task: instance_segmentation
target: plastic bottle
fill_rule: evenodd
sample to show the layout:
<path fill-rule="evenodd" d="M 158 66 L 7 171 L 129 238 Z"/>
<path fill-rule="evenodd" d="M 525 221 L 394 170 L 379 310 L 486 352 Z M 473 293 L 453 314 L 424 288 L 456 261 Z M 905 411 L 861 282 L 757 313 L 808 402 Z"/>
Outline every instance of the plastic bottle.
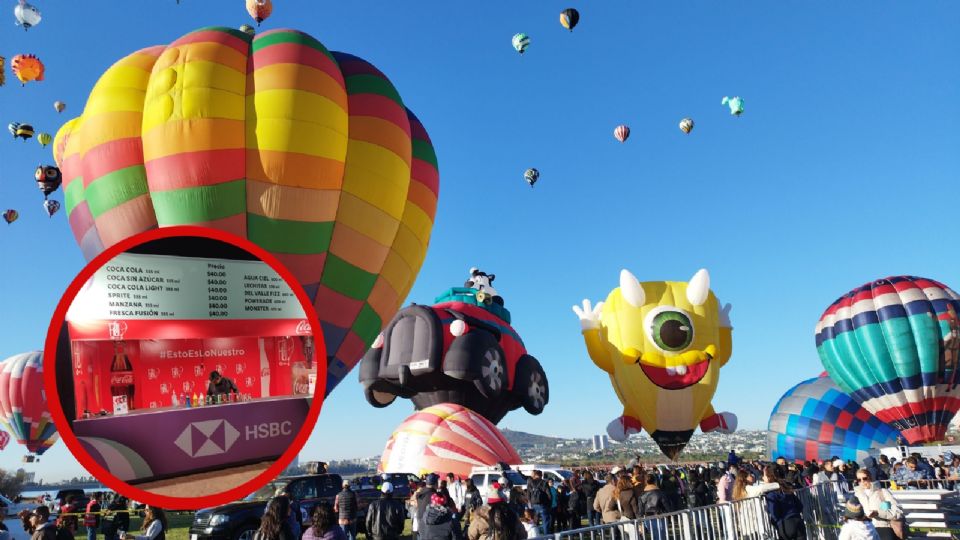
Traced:
<path fill-rule="evenodd" d="M 174 407 L 179 407 L 179 402 L 178 397 L 176 391 L 172 392 L 171 401 L 171 405 Z"/>

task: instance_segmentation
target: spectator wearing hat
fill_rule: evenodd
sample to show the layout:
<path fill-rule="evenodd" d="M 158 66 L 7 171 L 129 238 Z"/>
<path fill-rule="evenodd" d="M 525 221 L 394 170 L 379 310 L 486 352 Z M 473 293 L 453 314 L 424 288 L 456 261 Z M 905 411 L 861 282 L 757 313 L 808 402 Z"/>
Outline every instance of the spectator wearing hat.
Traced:
<path fill-rule="evenodd" d="M 841 529 L 839 536 L 839 540 L 880 540 L 877 530 L 865 514 L 862 505 L 856 496 L 849 498 L 845 506 L 844 516 L 846 520 Z"/>
<path fill-rule="evenodd" d="M 420 526 L 419 534 L 420 540 L 462 540 L 462 534 L 460 526 L 449 506 L 450 502 L 447 496 L 441 493 L 432 493 L 428 507 L 423 512 L 423 520 Z"/>
<path fill-rule="evenodd" d="M 487 490 L 485 494 L 485 505 L 481 507 L 472 515 L 467 535 L 468 540 L 524 540 L 527 535 L 519 516 L 509 508 L 506 502 L 504 493 L 499 483 L 493 483 Z"/>
<path fill-rule="evenodd" d="M 221 375 L 218 371 L 214 370 L 209 375 L 209 382 L 207 391 L 207 395 L 211 397 L 216 403 L 218 396 L 222 395 L 226 398 L 230 392 L 239 393 L 239 390 L 234 381 Z"/>
<path fill-rule="evenodd" d="M 349 540 L 354 540 L 356 537 L 356 519 L 358 510 L 357 495 L 351 490 L 349 481 L 343 480 L 343 490 L 337 494 L 334 503 L 334 510 L 338 515 L 338 522 Z"/>
<path fill-rule="evenodd" d="M 403 532 L 405 521 L 405 510 L 402 502 L 392 497 L 394 489 L 391 482 L 387 481 L 381 485 L 381 497 L 369 505 L 365 522 L 367 534 L 373 540 L 398 540 Z"/>
<path fill-rule="evenodd" d="M 30 528 L 32 532 L 31 540 L 56 540 L 57 534 L 55 525 L 49 521 L 50 511 L 47 506 L 42 505 L 36 507 L 29 517 Z"/>
<path fill-rule="evenodd" d="M 424 513 L 430 504 L 431 496 L 437 492 L 439 481 L 439 476 L 435 474 L 431 474 L 426 477 L 425 487 L 417 492 L 416 496 L 418 525 L 418 536 L 420 536 L 424 523 L 423 519 Z"/>

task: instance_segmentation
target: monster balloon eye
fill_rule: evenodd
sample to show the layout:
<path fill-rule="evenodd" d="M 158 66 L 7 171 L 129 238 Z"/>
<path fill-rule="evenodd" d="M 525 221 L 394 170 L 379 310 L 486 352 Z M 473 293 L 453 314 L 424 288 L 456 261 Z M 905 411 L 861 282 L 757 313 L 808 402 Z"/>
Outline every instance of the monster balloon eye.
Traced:
<path fill-rule="evenodd" d="M 45 172 L 46 176 L 49 178 L 56 178 L 59 173 L 58 169 L 52 168 L 47 168 Z"/>
<path fill-rule="evenodd" d="M 680 351 L 689 346 L 693 338 L 693 325 L 686 315 L 678 311 L 662 311 L 654 317 L 650 329 L 651 338 L 659 349 L 673 352 Z"/>

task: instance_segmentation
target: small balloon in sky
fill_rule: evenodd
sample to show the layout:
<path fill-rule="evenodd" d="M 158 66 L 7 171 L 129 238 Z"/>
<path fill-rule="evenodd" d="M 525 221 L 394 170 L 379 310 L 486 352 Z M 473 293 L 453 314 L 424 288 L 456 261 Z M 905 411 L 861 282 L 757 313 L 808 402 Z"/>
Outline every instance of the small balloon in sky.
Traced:
<path fill-rule="evenodd" d="M 524 174 L 524 178 L 531 188 L 532 188 L 539 179 L 540 175 L 539 171 L 535 168 L 528 168 Z"/>
<path fill-rule="evenodd" d="M 630 135 L 630 128 L 625 125 L 618 125 L 614 131 L 614 135 L 617 140 L 622 143 L 628 139 Z"/>
<path fill-rule="evenodd" d="M 694 126 L 694 121 L 690 118 L 685 118 L 679 122 L 679 126 L 680 130 L 684 132 L 685 134 L 689 134 L 692 130 Z"/>
<path fill-rule="evenodd" d="M 522 55 L 527 48 L 530 44 L 530 38 L 524 33 L 518 33 L 513 36 L 512 41 L 513 48 Z"/>
<path fill-rule="evenodd" d="M 23 0 L 19 0 L 18 4 L 14 9 L 14 13 L 16 20 L 16 24 L 23 27 L 25 31 L 32 27 L 40 23 L 42 18 L 39 9 Z"/>
<path fill-rule="evenodd" d="M 744 108 L 744 104 L 743 99 L 737 96 L 731 98 L 725 96 L 722 100 L 722 104 L 728 106 L 730 110 L 731 115 L 740 116 L 743 112 Z"/>

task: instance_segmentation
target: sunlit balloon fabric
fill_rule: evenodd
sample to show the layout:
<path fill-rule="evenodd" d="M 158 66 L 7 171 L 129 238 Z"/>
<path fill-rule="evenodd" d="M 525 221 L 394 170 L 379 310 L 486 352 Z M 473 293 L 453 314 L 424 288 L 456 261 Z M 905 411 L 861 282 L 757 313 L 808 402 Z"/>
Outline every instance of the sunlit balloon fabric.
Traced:
<path fill-rule="evenodd" d="M 140 50 L 122 59 L 103 74 L 91 93 L 82 116 L 65 124 L 54 139 L 54 153 L 64 176 L 65 206 L 73 233 L 88 259 L 124 238 L 158 226 L 203 225 L 245 237 L 275 254 L 294 274 L 318 309 L 329 357 L 327 393 L 351 370 L 408 294 L 425 256 L 437 204 L 439 177 L 436 156 L 427 132 L 383 73 L 359 57 L 328 51 L 317 39 L 299 31 L 280 29 L 252 36 L 237 29 L 219 27 L 197 30 L 168 45 Z"/>
<path fill-rule="evenodd" d="M 898 432 L 885 424 L 847 395 L 826 375 L 801 382 L 786 392 L 773 408 L 768 425 L 768 441 L 767 446 L 771 460 L 782 457 L 790 461 L 822 460 L 837 456 L 845 461 L 852 460 L 859 462 L 868 455 L 868 449 L 896 445 Z"/>
<path fill-rule="evenodd" d="M 960 296 L 940 282 L 920 277 L 898 276 L 873 281 L 842 296 L 827 309 L 816 326 L 816 344 L 822 363 L 832 379 L 855 400 L 885 423 L 902 432 L 905 439 L 911 444 L 942 440 L 949 423 L 960 406 L 958 363 L 960 355 Z"/>
<path fill-rule="evenodd" d="M 520 457 L 495 426 L 482 416 L 460 405 L 443 403 L 413 413 L 395 430 L 386 445 L 381 457 L 379 472 L 424 473 L 448 473 L 468 477 L 472 467 L 501 463 L 514 465 L 522 463 Z"/>
<path fill-rule="evenodd" d="M 42 365 L 43 355 L 42 350 L 12 356 L 0 363 L 0 421 L 5 429 L 11 433 L 18 443 L 25 446 L 29 452 L 39 456 L 52 446 L 59 438 L 52 421 L 46 401 L 43 379 Z"/>

